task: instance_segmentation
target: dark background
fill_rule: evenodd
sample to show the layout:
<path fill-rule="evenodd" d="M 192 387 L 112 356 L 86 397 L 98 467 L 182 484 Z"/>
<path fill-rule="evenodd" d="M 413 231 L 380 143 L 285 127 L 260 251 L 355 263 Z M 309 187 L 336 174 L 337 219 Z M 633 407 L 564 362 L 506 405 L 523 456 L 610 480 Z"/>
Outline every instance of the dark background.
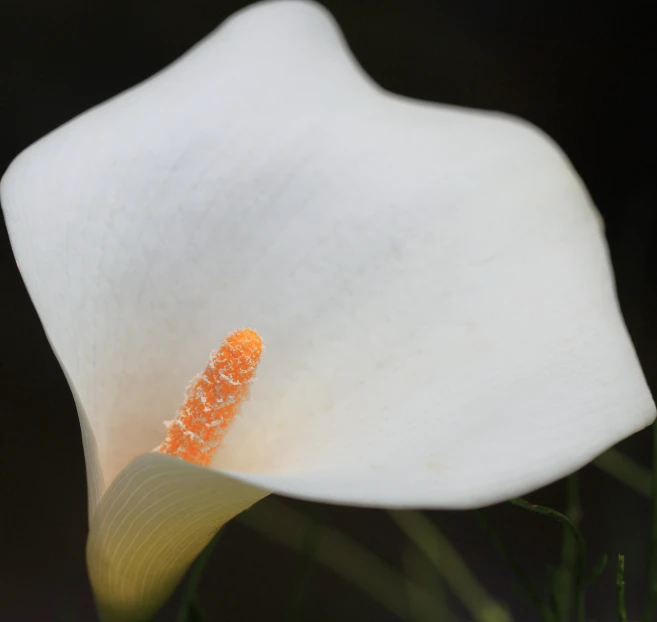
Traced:
<path fill-rule="evenodd" d="M 655 108 L 647 92 L 657 76 L 656 28 L 648 13 L 652 2 L 540 2 L 489 0 L 415 1 L 407 0 L 327 0 L 358 60 L 372 77 L 389 90 L 417 98 L 509 112 L 527 118 L 549 133 L 569 155 L 605 218 L 622 308 L 653 392 L 657 391 L 656 156 Z M 95 620 L 84 567 L 86 500 L 83 460 L 76 413 L 65 380 L 49 348 L 14 263 L 4 226 L 0 227 L 0 621 Z M 68 119 L 145 78 L 169 63 L 246 2 L 211 0 L 0 0 L 0 172 L 26 146 Z M 212 620 L 284 620 L 300 576 L 302 558 L 234 520 L 210 560 L 201 588 L 201 599 Z M 603 553 L 626 553 L 629 618 L 637 619 L 644 595 L 650 504 L 590 465 L 582 474 L 583 526 L 592 559 Z M 538 617 L 511 589 L 512 575 L 484 537 L 471 512 L 430 513 L 490 591 L 513 608 L 516 621 L 530 622 Z M 311 573 L 300 620 L 332 621 L 399 620 L 341 578 L 317 565 Z M 559 562 L 560 529 L 550 521 L 503 504 L 485 511 L 536 578 L 543 580 L 545 564 Z M 340 529 L 398 567 L 406 541 L 384 511 L 326 507 L 320 519 Z M 589 618 L 602 622 L 616 620 L 614 571 L 609 567 L 589 593 Z M 623 443 L 621 448 L 646 466 L 650 461 L 650 434 L 645 432 Z M 563 509 L 565 488 L 562 481 L 529 497 Z M 461 621 L 469 618 L 450 595 L 450 603 Z M 316 511 L 311 504 L 288 502 L 299 510 Z M 157 620 L 173 620 L 173 606 Z M 251 512 L 266 512 L 266 500 Z"/>

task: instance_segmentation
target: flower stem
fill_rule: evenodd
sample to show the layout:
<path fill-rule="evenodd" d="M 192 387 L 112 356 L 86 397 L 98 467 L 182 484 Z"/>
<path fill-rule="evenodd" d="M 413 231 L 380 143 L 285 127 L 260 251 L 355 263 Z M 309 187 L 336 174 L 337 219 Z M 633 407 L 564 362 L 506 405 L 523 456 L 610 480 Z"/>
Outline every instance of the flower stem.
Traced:
<path fill-rule="evenodd" d="M 389 512 L 390 516 L 400 528 L 430 560 L 441 574 L 449 587 L 469 611 L 475 622 L 508 622 L 512 620 L 510 613 L 490 596 L 485 589 L 477 580 L 465 563 L 458 552 L 442 534 L 431 520 L 420 512 L 395 510 Z"/>
<path fill-rule="evenodd" d="M 624 571 L 624 556 L 619 553 L 618 557 L 616 581 L 617 589 L 617 609 L 619 622 L 626 622 L 628 621 L 625 603 L 625 594 Z"/>
<path fill-rule="evenodd" d="M 568 620 L 574 593 L 576 619 L 580 622 L 585 622 L 584 603 L 583 567 L 578 569 L 578 561 L 583 566 L 583 560 L 578 553 L 576 540 L 570 528 L 564 524 L 562 546 L 562 571 L 565 579 L 564 584 L 565 595 L 564 600 L 564 620 Z M 574 473 L 566 479 L 567 492 L 566 515 L 578 530 L 581 519 L 580 490 L 578 474 Z"/>
<path fill-rule="evenodd" d="M 652 484 L 652 508 L 649 563 L 648 578 L 648 592 L 647 605 L 643 617 L 644 622 L 650 622 L 655 619 L 655 610 L 657 606 L 657 424 L 653 424 L 652 428 L 653 434 L 653 454 L 652 459 L 653 463 Z"/>
<path fill-rule="evenodd" d="M 570 531 L 575 543 L 574 576 L 575 590 L 577 607 L 576 608 L 576 618 L 577 622 L 585 622 L 584 603 L 584 580 L 583 573 L 585 562 L 585 543 L 582 535 L 576 524 L 567 516 L 548 507 L 529 503 L 522 499 L 513 499 L 510 503 L 525 510 L 549 517 L 559 522 Z M 573 495 L 577 490 L 574 486 L 568 495 Z"/>

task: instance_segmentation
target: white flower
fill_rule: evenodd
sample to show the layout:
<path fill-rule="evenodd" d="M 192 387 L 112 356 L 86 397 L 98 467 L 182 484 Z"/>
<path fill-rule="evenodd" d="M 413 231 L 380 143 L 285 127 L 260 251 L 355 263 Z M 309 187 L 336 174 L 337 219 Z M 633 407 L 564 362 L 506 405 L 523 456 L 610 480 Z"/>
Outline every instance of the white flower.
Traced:
<path fill-rule="evenodd" d="M 51 133 L 21 154 L 2 179 L 1 199 L 16 258 L 51 343 L 67 375 L 78 405 L 88 468 L 91 522 L 87 564 L 99 607 L 105 620 L 140 620 L 160 606 L 217 527 L 270 492 L 327 502 L 379 507 L 469 508 L 497 502 L 542 486 L 577 469 L 614 443 L 651 423 L 656 411 L 619 312 L 601 221 L 583 185 L 560 150 L 533 126 L 506 116 L 413 101 L 381 90 L 356 65 L 332 19 L 316 4 L 288 1 L 256 5 L 239 14 L 165 71 Z M 187 383 L 228 333 L 245 325 L 257 329 L 267 347 L 248 401 L 208 469 L 149 451 L 165 437 L 163 422 L 175 413 Z"/>

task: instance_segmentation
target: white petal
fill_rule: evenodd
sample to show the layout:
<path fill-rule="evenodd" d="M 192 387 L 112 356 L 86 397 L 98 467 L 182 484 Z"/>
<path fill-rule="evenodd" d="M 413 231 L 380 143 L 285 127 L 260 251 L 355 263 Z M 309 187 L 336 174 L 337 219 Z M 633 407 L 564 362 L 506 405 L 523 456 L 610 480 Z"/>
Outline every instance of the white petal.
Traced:
<path fill-rule="evenodd" d="M 267 492 L 237 482 L 209 470 L 169 456 L 150 454 L 139 458 L 126 467 L 110 486 L 99 505 L 90 524 L 90 532 L 87 548 L 87 564 L 97 606 L 103 622 L 122 622 L 147 620 L 167 600 L 194 559 L 223 524 L 265 496 Z"/>
<path fill-rule="evenodd" d="M 301 2 L 278 2 L 247 9 L 166 71 L 55 131 L 20 155 L 2 180 L 1 197 L 18 263 L 52 344 L 73 384 L 94 433 L 106 485 L 134 458 L 158 444 L 188 382 L 228 332 L 246 325 L 259 331 L 267 347 L 251 400 L 213 465 L 237 478 L 284 494 L 346 503 L 408 507 L 474 507 L 528 491 L 580 467 L 598 453 L 654 420 L 654 405 L 620 315 L 599 216 L 571 165 L 555 145 L 529 124 L 508 117 L 412 101 L 383 92 L 356 67 L 331 19 L 321 7 Z"/>

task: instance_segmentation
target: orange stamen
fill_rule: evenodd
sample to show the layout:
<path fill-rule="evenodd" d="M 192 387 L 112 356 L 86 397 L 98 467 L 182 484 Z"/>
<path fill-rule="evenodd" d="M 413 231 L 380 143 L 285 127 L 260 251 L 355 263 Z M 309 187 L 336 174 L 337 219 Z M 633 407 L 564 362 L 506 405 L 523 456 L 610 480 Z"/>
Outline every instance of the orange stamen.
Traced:
<path fill-rule="evenodd" d="M 210 464 L 214 451 L 218 447 L 239 410 L 241 403 L 246 397 L 262 352 L 262 340 L 256 332 L 250 329 L 241 329 L 229 335 L 218 350 L 213 353 L 204 371 L 192 380 L 187 389 L 185 400 L 175 419 L 166 423 L 168 431 L 165 441 L 153 451 L 179 457 L 194 463 L 206 466 Z"/>

